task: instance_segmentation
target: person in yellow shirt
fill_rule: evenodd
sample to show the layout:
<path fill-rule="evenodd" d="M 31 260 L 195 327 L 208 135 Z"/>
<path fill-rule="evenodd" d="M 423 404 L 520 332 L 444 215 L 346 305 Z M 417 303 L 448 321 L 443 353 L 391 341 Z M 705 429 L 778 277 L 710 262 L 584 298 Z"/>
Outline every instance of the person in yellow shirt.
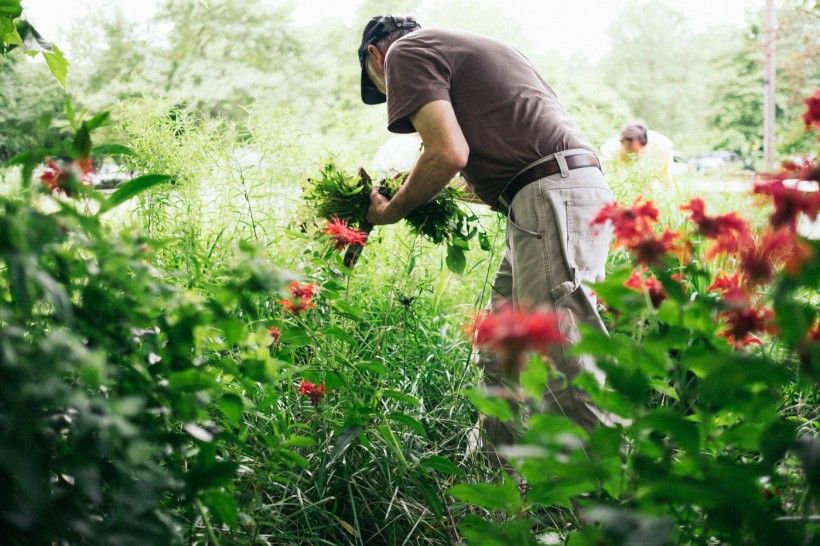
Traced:
<path fill-rule="evenodd" d="M 625 125 L 622 129 L 619 137 L 613 137 L 604 144 L 601 149 L 601 155 L 611 168 L 618 169 L 627 169 L 644 177 L 662 182 L 672 183 L 673 146 L 672 141 L 660 133 L 649 129 L 643 121 L 634 121 Z"/>

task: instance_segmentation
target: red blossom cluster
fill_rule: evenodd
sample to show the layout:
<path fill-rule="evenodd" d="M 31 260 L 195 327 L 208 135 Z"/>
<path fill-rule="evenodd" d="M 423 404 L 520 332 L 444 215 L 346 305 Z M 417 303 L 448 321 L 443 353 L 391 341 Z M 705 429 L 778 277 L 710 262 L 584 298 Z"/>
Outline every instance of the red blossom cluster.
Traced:
<path fill-rule="evenodd" d="M 726 309 L 717 315 L 726 322 L 726 328 L 719 334 L 737 347 L 762 343 L 753 333 L 768 332 L 774 332 L 774 311 L 754 303 L 746 289 L 747 285 L 745 275 L 740 273 L 729 275 L 725 273 L 719 273 L 707 290 L 721 294 Z"/>
<path fill-rule="evenodd" d="M 658 279 L 651 273 L 647 275 L 643 272 L 635 270 L 624 284 L 624 286 L 638 292 L 645 293 L 649 296 L 651 302 L 654 308 L 658 308 L 667 297 L 662 285 Z"/>
<path fill-rule="evenodd" d="M 522 369 L 525 357 L 528 352 L 545 352 L 553 345 L 564 343 L 566 339 L 559 326 L 560 317 L 557 312 L 544 309 L 522 309 L 507 303 L 496 310 L 478 313 L 466 330 L 476 347 L 488 349 L 495 353 L 501 365 L 507 369 Z"/>
<path fill-rule="evenodd" d="M 604 206 L 592 221 L 593 226 L 611 222 L 616 243 L 630 251 L 639 263 L 657 265 L 661 264 L 665 255 L 670 252 L 680 250 L 675 244 L 678 234 L 670 230 L 666 230 L 659 235 L 654 233 L 653 227 L 658 221 L 659 213 L 654 203 L 638 197 L 631 207 L 624 207 L 617 203 L 610 203 Z"/>
<path fill-rule="evenodd" d="M 302 396 L 308 397 L 313 405 L 317 405 L 326 394 L 326 388 L 324 383 L 317 385 L 307 380 L 303 380 L 299 383 L 298 390 L 298 394 Z"/>
<path fill-rule="evenodd" d="M 807 130 L 810 130 L 812 126 L 820 129 L 820 89 L 815 91 L 813 96 L 808 97 L 803 101 L 806 105 L 806 110 L 803 115 L 803 119 Z"/>
<path fill-rule="evenodd" d="M 60 191 L 70 196 L 70 190 L 67 183 L 72 176 L 78 179 L 83 185 L 90 186 L 93 184 L 93 176 L 95 172 L 92 160 L 90 157 L 80 159 L 76 161 L 71 161 L 62 166 L 56 160 L 49 160 L 40 175 L 40 181 L 48 188 L 49 192 L 54 193 Z"/>
<path fill-rule="evenodd" d="M 731 301 L 745 298 L 745 292 L 743 289 L 743 280 L 740 273 L 734 273 L 732 276 L 722 272 L 717 275 L 712 283 L 707 289 L 707 291 L 722 294 L 727 301 Z"/>
<path fill-rule="evenodd" d="M 272 326 L 268 329 L 268 333 L 272 340 L 274 345 L 278 344 L 281 338 L 282 333 L 280 329 L 276 326 Z"/>
<path fill-rule="evenodd" d="M 813 220 L 817 218 L 820 207 L 820 191 L 808 192 L 801 191 L 796 187 L 787 187 L 782 179 L 775 178 L 755 185 L 753 193 L 767 196 L 772 199 L 775 209 L 770 218 L 770 222 L 774 228 L 787 227 L 796 228 L 797 220 L 800 213 L 805 214 Z"/>
<path fill-rule="evenodd" d="M 315 285 L 308 283 L 301 284 L 297 281 L 293 281 L 288 287 L 292 298 L 284 298 L 280 302 L 285 311 L 295 314 L 300 314 L 315 306 L 312 300 L 316 289 Z"/>
<path fill-rule="evenodd" d="M 698 227 L 698 232 L 714 242 L 707 254 L 711 257 L 722 253 L 733 253 L 748 245 L 752 242 L 751 231 L 746 221 L 733 212 L 717 216 L 709 216 L 705 214 L 705 205 L 702 199 L 694 198 L 687 204 L 680 207 L 684 211 L 690 212 L 690 218 Z"/>
<path fill-rule="evenodd" d="M 338 218 L 332 218 L 326 225 L 323 232 L 333 238 L 334 246 L 338 251 L 352 245 L 364 246 L 368 235 L 365 232 L 355 229 L 349 227 L 347 222 Z"/>

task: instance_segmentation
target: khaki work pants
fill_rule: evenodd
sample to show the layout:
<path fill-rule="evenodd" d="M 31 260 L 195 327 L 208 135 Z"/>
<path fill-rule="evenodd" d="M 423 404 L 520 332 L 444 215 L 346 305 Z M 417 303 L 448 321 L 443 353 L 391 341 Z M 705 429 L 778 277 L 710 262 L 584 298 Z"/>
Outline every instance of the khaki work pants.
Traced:
<path fill-rule="evenodd" d="M 611 237 L 611 228 L 607 226 L 591 226 L 591 221 L 604 204 L 614 200 L 601 171 L 593 167 L 568 170 L 565 162 L 558 158 L 563 172 L 530 183 L 518 192 L 511 204 L 506 226 L 506 249 L 492 287 L 491 308 L 511 300 L 516 305 L 544 305 L 564 311 L 561 328 L 570 344 L 579 341 L 578 323 L 583 322 L 606 332 L 606 328 L 597 311 L 594 295 L 584 283 L 602 281 Z M 589 431 L 600 424 L 611 426 L 618 419 L 596 407 L 583 390 L 567 385 L 570 380 L 584 371 L 590 372 L 602 383 L 605 377 L 590 357 L 569 357 L 564 347 L 557 347 L 549 355 L 556 369 L 562 373 L 565 379 L 551 376 L 543 399 L 549 411 L 562 414 Z M 518 434 L 513 424 L 485 416 L 482 421 L 484 432 L 484 449 L 490 455 L 495 453 L 493 446 L 515 443 Z M 503 371 L 489 352 L 480 351 L 475 356 L 484 373 L 484 384 L 488 387 L 500 387 L 518 383 L 518 377 Z M 586 150 L 569 150 L 556 155 L 569 156 Z"/>

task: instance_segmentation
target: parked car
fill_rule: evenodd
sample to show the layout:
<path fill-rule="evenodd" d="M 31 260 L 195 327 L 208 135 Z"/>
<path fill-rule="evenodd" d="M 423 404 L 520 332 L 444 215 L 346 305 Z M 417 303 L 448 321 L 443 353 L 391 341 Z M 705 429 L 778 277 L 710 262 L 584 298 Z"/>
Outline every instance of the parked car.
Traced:
<path fill-rule="evenodd" d="M 696 155 L 688 161 L 689 165 L 697 172 L 707 172 L 716 170 L 731 165 L 740 158 L 734 152 L 724 151 L 711 151 Z"/>

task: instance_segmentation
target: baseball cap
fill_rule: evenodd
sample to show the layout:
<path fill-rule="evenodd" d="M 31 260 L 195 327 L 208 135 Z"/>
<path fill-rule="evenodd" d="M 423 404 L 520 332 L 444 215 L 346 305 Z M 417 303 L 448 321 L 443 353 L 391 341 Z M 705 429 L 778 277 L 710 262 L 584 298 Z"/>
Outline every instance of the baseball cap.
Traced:
<path fill-rule="evenodd" d="M 402 17 L 390 15 L 383 15 L 371 18 L 364 27 L 361 43 L 358 50 L 358 54 L 361 67 L 361 93 L 362 101 L 366 104 L 378 104 L 386 102 L 386 96 L 378 90 L 367 75 L 366 62 L 368 51 L 368 45 L 375 44 L 394 32 L 401 30 L 413 30 L 421 27 L 412 17 Z"/>

